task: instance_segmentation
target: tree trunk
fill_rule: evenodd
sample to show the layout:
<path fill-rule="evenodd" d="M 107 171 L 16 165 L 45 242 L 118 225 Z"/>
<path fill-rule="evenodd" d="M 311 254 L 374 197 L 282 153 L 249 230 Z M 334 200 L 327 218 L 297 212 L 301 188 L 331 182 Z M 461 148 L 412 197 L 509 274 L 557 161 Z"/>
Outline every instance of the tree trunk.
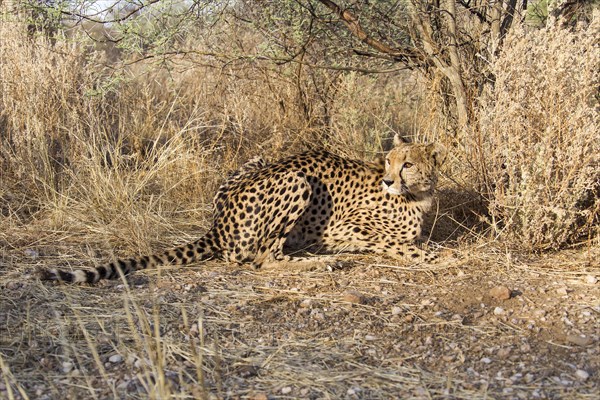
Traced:
<path fill-rule="evenodd" d="M 411 6 L 411 16 L 420 35 L 423 49 L 435 66 L 449 81 L 452 88 L 456 109 L 457 125 L 457 132 L 465 129 L 470 122 L 469 115 L 468 97 L 465 88 L 461 71 L 461 63 L 458 51 L 458 45 L 456 35 L 456 0 L 446 0 L 443 21 L 446 31 L 450 38 L 450 45 L 443 49 L 438 46 L 437 42 L 433 39 L 434 35 L 433 27 L 431 21 L 431 16 L 424 15 L 413 2 Z M 449 57 L 444 57 L 445 52 Z"/>

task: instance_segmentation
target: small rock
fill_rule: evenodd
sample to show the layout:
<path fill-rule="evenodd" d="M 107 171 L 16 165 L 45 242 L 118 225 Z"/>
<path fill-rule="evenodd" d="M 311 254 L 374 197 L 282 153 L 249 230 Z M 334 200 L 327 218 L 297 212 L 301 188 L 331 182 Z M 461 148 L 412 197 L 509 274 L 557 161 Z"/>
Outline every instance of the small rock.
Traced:
<path fill-rule="evenodd" d="M 485 357 L 480 360 L 480 361 L 485 364 L 489 364 L 493 361 L 489 358 Z"/>
<path fill-rule="evenodd" d="M 373 335 L 372 335 L 369 334 L 365 336 L 365 340 L 368 341 L 373 341 L 377 340 L 377 337 Z"/>
<path fill-rule="evenodd" d="M 24 252 L 25 256 L 30 257 L 35 259 L 39 257 L 39 253 L 35 250 L 31 249 L 26 249 Z"/>
<path fill-rule="evenodd" d="M 500 285 L 493 288 L 489 291 L 489 295 L 494 298 L 498 300 L 506 300 L 510 299 L 511 295 L 511 291 L 508 287 Z"/>
<path fill-rule="evenodd" d="M 321 312 L 321 310 L 317 308 L 313 309 L 311 309 L 310 313 L 310 317 L 316 320 L 321 320 L 321 321 L 325 319 L 325 316 L 323 312 Z"/>
<path fill-rule="evenodd" d="M 576 377 L 581 381 L 585 381 L 589 378 L 590 374 L 586 371 L 581 369 L 578 369 L 575 373 Z"/>
<path fill-rule="evenodd" d="M 300 304 L 299 306 L 302 308 L 309 308 L 311 307 L 313 302 L 312 301 L 311 299 L 304 299 Z"/>
<path fill-rule="evenodd" d="M 245 379 L 252 377 L 257 376 L 260 370 L 260 367 L 255 365 L 243 365 L 236 368 L 236 370 L 237 374 L 241 377 Z"/>
<path fill-rule="evenodd" d="M 342 298 L 343 301 L 355 304 L 364 304 L 365 300 L 365 298 L 363 294 L 357 291 L 351 290 L 346 292 L 345 292 Z"/>
<path fill-rule="evenodd" d="M 412 323 L 414 319 L 414 315 L 410 314 L 409 314 L 404 317 L 404 321 L 410 323 L 411 321 Z"/>
<path fill-rule="evenodd" d="M 281 393 L 285 395 L 290 394 L 292 392 L 292 388 L 287 386 L 281 389 Z"/>
<path fill-rule="evenodd" d="M 500 315 L 504 313 L 504 309 L 501 307 L 495 307 L 493 311 L 494 315 Z"/>
<path fill-rule="evenodd" d="M 400 315 L 402 312 L 403 311 L 401 307 L 395 306 L 393 306 L 391 311 L 392 315 Z"/>
<path fill-rule="evenodd" d="M 16 282 L 13 281 L 6 283 L 5 287 L 10 290 L 14 290 L 19 288 L 23 285 L 22 284 L 21 282 Z"/>
<path fill-rule="evenodd" d="M 498 349 L 497 356 L 502 359 L 503 359 L 507 358 L 510 354 L 511 350 L 510 347 L 506 347 L 499 350 Z"/>
<path fill-rule="evenodd" d="M 560 296 L 565 296 L 569 293 L 568 292 L 566 287 L 561 287 L 557 289 L 556 290 L 556 294 Z"/>
<path fill-rule="evenodd" d="M 62 363 L 62 371 L 65 373 L 69 373 L 74 368 L 74 364 L 73 363 L 69 361 L 66 361 Z"/>
<path fill-rule="evenodd" d="M 573 344 L 580 346 L 585 346 L 589 345 L 592 341 L 593 340 L 589 337 L 571 334 L 566 336 L 566 341 Z"/>
<path fill-rule="evenodd" d="M 133 365 L 135 362 L 137 358 L 131 353 L 129 353 L 126 360 L 126 364 L 129 366 Z"/>
<path fill-rule="evenodd" d="M 121 391 L 125 391 L 127 388 L 129 384 L 129 381 L 127 380 L 122 380 L 117 386 L 117 390 Z"/>
<path fill-rule="evenodd" d="M 598 280 L 595 276 L 591 275 L 586 275 L 584 279 L 585 283 L 590 284 L 596 284 Z"/>
<path fill-rule="evenodd" d="M 120 355 L 120 354 L 116 354 L 109 357 L 108 361 L 115 364 L 117 363 L 121 363 L 123 360 L 123 356 Z"/>
<path fill-rule="evenodd" d="M 261 393 L 263 392 L 259 393 L 252 394 L 247 398 L 250 400 L 268 400 L 268 395 L 265 393 Z"/>
<path fill-rule="evenodd" d="M 354 387 L 352 387 L 347 390 L 347 395 L 352 396 L 357 395 L 361 390 L 361 388 L 356 386 Z"/>
<path fill-rule="evenodd" d="M 541 309 L 536 309 L 538 310 L 533 311 L 533 315 L 539 318 L 545 317 L 545 316 L 547 312 L 545 310 Z"/>

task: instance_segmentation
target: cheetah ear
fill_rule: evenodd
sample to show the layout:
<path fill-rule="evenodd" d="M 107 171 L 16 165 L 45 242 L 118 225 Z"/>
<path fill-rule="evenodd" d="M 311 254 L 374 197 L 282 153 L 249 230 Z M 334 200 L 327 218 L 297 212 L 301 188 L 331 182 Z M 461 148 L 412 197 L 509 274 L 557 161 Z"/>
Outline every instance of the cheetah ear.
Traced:
<path fill-rule="evenodd" d="M 434 166 L 439 168 L 444 162 L 447 156 L 447 152 L 446 147 L 439 143 L 431 143 L 426 147 L 433 161 Z"/>
<path fill-rule="evenodd" d="M 399 147 L 409 143 L 405 138 L 404 138 L 397 133 L 394 135 L 393 142 L 394 147 Z"/>

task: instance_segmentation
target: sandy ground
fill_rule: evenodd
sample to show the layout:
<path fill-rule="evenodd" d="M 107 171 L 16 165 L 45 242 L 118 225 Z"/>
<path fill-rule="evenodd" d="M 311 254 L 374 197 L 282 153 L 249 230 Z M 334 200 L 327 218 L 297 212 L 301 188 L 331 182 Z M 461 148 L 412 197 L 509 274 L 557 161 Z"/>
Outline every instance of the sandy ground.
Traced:
<path fill-rule="evenodd" d="M 41 283 L 33 272 L 42 265 L 69 264 L 68 256 L 57 259 L 30 251 L 14 251 L 5 256 L 0 271 L 0 398 L 218 398 L 274 399 L 279 398 L 331 399 L 448 398 L 600 398 L 600 272 L 597 249 L 566 251 L 543 257 L 520 257 L 488 247 L 462 249 L 454 260 L 432 265 L 404 265 L 388 259 L 353 255 L 338 256 L 335 261 L 279 264 L 257 271 L 214 262 L 182 268 L 169 268 L 130 275 L 127 285 L 120 281 L 103 282 L 94 287 Z"/>

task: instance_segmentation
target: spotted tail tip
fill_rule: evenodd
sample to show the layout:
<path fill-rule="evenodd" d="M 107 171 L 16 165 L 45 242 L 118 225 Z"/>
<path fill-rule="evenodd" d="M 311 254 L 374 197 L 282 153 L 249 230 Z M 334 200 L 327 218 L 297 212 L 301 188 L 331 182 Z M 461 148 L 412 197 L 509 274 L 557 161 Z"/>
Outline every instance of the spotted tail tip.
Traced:
<path fill-rule="evenodd" d="M 92 283 L 97 281 L 96 276 L 97 275 L 90 271 L 90 272 L 81 270 L 73 271 L 74 272 L 60 270 L 55 268 L 41 268 L 38 272 L 38 276 L 40 280 L 45 281 L 57 281 L 71 283 Z"/>

